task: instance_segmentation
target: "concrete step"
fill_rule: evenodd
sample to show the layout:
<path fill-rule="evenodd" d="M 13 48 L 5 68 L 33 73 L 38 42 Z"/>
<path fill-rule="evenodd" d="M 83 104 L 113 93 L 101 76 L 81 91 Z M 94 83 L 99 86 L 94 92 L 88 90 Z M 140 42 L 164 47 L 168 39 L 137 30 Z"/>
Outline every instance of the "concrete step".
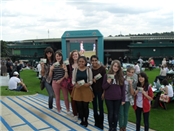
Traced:
<path fill-rule="evenodd" d="M 28 131 L 39 130 L 50 131 L 54 130 L 59 131 L 87 131 L 85 130 L 92 131 L 99 131 L 100 129 L 95 127 L 94 124 L 93 111 L 91 108 L 90 111 L 88 120 L 89 124 L 87 128 L 86 128 L 80 125 L 80 120 L 77 122 L 73 121 L 73 117 L 69 115 L 66 114 L 66 109 L 64 103 L 64 101 L 61 101 L 62 112 L 58 114 L 55 103 L 55 98 L 54 101 L 54 108 L 49 110 L 48 105 L 48 97 L 40 94 L 35 94 L 37 95 L 21 96 L 13 96 L 1 97 L 0 99 L 1 109 L 1 121 L 0 130 L 5 131 Z M 106 131 L 110 128 L 108 128 L 107 114 L 104 114 L 104 131 Z M 129 122 L 127 127 L 127 131 L 131 131 L 135 130 L 135 124 Z M 143 131 L 143 127 L 140 129 Z"/>

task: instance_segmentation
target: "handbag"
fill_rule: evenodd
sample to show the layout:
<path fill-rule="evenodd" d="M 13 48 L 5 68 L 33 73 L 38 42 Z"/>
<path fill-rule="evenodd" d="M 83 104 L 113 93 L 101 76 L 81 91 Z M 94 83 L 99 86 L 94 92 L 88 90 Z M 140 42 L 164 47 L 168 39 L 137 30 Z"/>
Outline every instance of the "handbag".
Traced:
<path fill-rule="evenodd" d="M 67 84 L 68 82 L 67 88 L 71 90 L 73 89 L 73 86 L 71 78 L 67 78 Z"/>
<path fill-rule="evenodd" d="M 72 91 L 73 85 L 71 79 L 72 78 L 64 78 L 60 83 L 61 86 L 65 88 L 71 89 Z"/>
<path fill-rule="evenodd" d="M 46 78 L 44 77 L 42 77 L 40 81 L 40 87 L 42 91 L 45 87 L 45 84 Z"/>
<path fill-rule="evenodd" d="M 68 86 L 68 81 L 65 77 L 60 83 L 61 86 L 65 88 L 69 87 Z"/>
<path fill-rule="evenodd" d="M 168 103 L 169 101 L 169 96 L 164 94 L 161 94 L 159 99 L 160 101 Z"/>
<path fill-rule="evenodd" d="M 74 89 L 73 88 L 72 79 L 72 74 L 70 73 L 72 70 L 72 68 L 69 64 L 68 68 L 68 72 L 69 76 L 67 79 L 68 84 L 67 88 L 70 90 Z"/>

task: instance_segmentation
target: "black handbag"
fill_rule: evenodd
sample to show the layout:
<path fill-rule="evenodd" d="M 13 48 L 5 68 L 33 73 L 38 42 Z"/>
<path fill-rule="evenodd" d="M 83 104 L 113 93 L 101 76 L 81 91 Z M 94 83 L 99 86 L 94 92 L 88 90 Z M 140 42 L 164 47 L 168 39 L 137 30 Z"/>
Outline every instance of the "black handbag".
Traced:
<path fill-rule="evenodd" d="M 40 81 L 40 87 L 42 91 L 45 87 L 45 84 L 46 78 L 44 77 L 42 77 Z"/>

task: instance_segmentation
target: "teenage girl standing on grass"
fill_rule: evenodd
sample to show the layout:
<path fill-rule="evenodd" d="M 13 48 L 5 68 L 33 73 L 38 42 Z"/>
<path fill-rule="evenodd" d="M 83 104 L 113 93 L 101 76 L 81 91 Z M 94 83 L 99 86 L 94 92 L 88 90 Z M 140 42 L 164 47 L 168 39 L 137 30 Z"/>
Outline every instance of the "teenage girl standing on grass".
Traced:
<path fill-rule="evenodd" d="M 115 59 L 112 63 L 108 72 L 109 73 L 104 76 L 102 88 L 105 90 L 104 96 L 107 108 L 108 113 L 108 117 L 109 131 L 117 131 L 117 123 L 119 118 L 118 114 L 119 114 L 120 105 L 123 105 L 125 102 L 125 90 L 124 79 L 122 70 L 121 66 L 120 61 L 116 60 Z"/>
<path fill-rule="evenodd" d="M 126 76 L 123 78 L 125 78 L 125 82 L 124 80 L 126 88 L 125 91 L 125 104 L 124 104 L 120 106 L 119 119 L 119 123 L 120 131 L 126 131 L 127 124 L 128 120 L 128 114 L 130 105 L 133 105 L 134 103 L 133 94 L 134 96 L 134 90 L 133 85 L 136 84 L 137 84 L 135 80 L 133 79 L 134 69 L 133 67 L 128 67 L 130 68 L 127 68 Z"/>
<path fill-rule="evenodd" d="M 72 79 L 72 83 L 74 86 L 72 91 L 71 96 L 76 102 L 78 111 L 81 121 L 81 123 L 80 124 L 86 127 L 88 126 L 89 108 L 89 102 L 93 101 L 93 96 L 94 98 L 93 92 L 91 86 L 93 82 L 92 77 L 92 72 L 90 68 L 86 66 L 87 64 L 87 60 L 85 56 L 80 56 L 78 59 L 78 68 L 75 68 L 73 71 Z"/>
<path fill-rule="evenodd" d="M 152 89 L 149 85 L 148 79 L 147 75 L 143 72 L 141 72 L 138 76 L 138 82 L 136 90 L 134 95 L 135 95 L 134 105 L 133 108 L 135 109 L 136 119 L 136 131 L 140 131 L 141 116 L 143 112 L 144 124 L 144 130 L 147 131 L 149 130 L 149 114 L 151 106 L 151 100 L 153 100 L 153 93 Z"/>
<path fill-rule="evenodd" d="M 101 65 L 98 62 L 98 57 L 96 55 L 92 55 L 91 58 L 92 69 L 93 77 L 93 82 L 92 87 L 94 95 L 94 98 L 92 102 L 93 106 L 93 111 L 94 115 L 95 125 L 96 126 L 102 129 L 103 129 L 104 114 L 103 103 L 102 95 L 103 93 L 102 85 L 103 81 L 103 78 L 106 73 L 106 69 Z M 98 114 L 98 110 L 99 108 L 99 112 Z M 99 76 L 100 74 L 100 78 Z"/>
<path fill-rule="evenodd" d="M 57 51 L 55 52 L 55 56 L 56 62 L 53 64 L 54 65 L 50 67 L 50 71 L 49 76 L 52 77 L 53 80 L 52 85 L 55 95 L 56 99 L 56 103 L 57 109 L 59 113 L 61 112 L 60 97 L 60 91 L 61 89 L 63 94 L 65 105 L 67 110 L 67 114 L 69 115 L 71 114 L 69 108 L 68 90 L 66 87 L 61 86 L 61 82 L 63 79 L 68 77 L 67 68 L 65 64 L 63 64 L 63 57 L 61 52 Z"/>
<path fill-rule="evenodd" d="M 78 59 L 80 56 L 79 52 L 77 50 L 73 50 L 75 51 L 72 51 L 69 57 L 69 65 L 67 66 L 68 72 L 69 77 L 68 75 L 69 79 L 70 77 L 71 83 L 72 81 L 72 73 L 75 68 L 78 68 Z M 73 116 L 73 120 L 77 122 L 78 120 L 78 114 L 76 102 L 74 101 L 72 97 L 71 98 L 71 105 L 74 117 Z M 70 94 L 71 95 L 73 87 L 71 88 L 68 89 L 68 90 Z"/>

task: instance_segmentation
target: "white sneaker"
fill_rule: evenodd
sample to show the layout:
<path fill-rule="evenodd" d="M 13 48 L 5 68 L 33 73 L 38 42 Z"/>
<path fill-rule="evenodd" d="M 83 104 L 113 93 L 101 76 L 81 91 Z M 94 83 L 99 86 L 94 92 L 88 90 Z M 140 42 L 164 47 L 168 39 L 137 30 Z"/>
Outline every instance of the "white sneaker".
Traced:
<path fill-rule="evenodd" d="M 59 113 L 60 115 L 62 111 L 63 110 L 61 110 L 57 112 Z"/>
<path fill-rule="evenodd" d="M 51 108 L 55 111 L 58 111 L 56 107 Z"/>
<path fill-rule="evenodd" d="M 69 111 L 68 110 L 67 115 L 72 116 L 73 116 L 71 112 Z"/>
<path fill-rule="evenodd" d="M 78 120 L 78 116 L 74 116 L 73 119 L 76 123 Z"/>

